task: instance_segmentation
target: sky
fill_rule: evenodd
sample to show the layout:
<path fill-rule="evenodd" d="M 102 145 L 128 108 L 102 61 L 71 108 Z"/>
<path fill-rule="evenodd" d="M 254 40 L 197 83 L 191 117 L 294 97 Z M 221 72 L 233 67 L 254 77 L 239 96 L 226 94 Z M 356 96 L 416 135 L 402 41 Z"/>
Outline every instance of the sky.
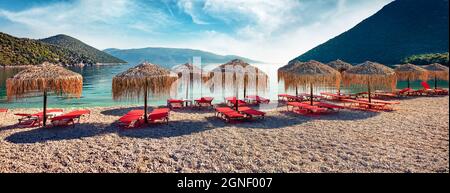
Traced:
<path fill-rule="evenodd" d="M 59 34 L 67 34 L 99 49 L 114 48 L 124 49 L 150 47 L 167 47 L 199 49 L 225 55 L 238 55 L 260 61 L 278 63 L 285 63 L 320 44 L 348 30 L 366 18 L 375 13 L 393 0 L 236 0 L 0 0 L 0 31 L 16 36 L 39 39 Z"/>

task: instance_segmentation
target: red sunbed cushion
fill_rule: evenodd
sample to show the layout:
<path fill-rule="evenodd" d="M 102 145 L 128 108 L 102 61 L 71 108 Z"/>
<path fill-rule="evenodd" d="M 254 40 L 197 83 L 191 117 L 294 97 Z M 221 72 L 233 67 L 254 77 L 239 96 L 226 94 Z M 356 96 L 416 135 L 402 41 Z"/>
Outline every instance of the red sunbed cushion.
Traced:
<path fill-rule="evenodd" d="M 22 113 L 17 113 L 13 115 L 25 117 L 30 116 L 36 116 L 41 117 L 43 116 L 43 112 L 40 112 L 32 114 Z M 46 113 L 48 114 L 50 113 L 63 112 L 63 110 L 61 109 L 48 109 Z"/>
<path fill-rule="evenodd" d="M 372 101 L 371 99 L 372 103 L 376 103 L 389 104 L 400 104 L 400 102 L 396 101 L 388 101 L 376 99 L 372 99 Z M 370 101 L 366 98 L 361 98 L 356 100 L 361 101 L 367 102 Z"/>
<path fill-rule="evenodd" d="M 328 108 L 337 109 L 344 109 L 345 107 L 338 105 L 327 103 L 320 102 L 316 104 L 318 105 L 317 106 Z"/>
<path fill-rule="evenodd" d="M 148 116 L 149 119 L 153 120 L 157 120 L 165 118 L 169 115 L 170 109 L 168 108 L 157 108 L 159 109 L 154 109 Z"/>
<path fill-rule="evenodd" d="M 241 107 L 238 109 L 241 113 L 242 112 L 246 114 L 257 116 L 263 116 L 267 113 L 260 111 L 256 110 L 249 107 Z"/>
<path fill-rule="evenodd" d="M 288 102 L 287 105 L 290 106 L 299 107 L 303 107 L 310 106 L 310 105 L 300 102 Z"/>
<path fill-rule="evenodd" d="M 424 89 L 430 89 L 430 86 L 427 82 L 423 81 L 422 80 L 421 85 L 422 85 Z"/>
<path fill-rule="evenodd" d="M 214 98 L 212 97 L 202 97 L 200 98 L 195 100 L 196 102 L 201 103 L 211 103 L 212 102 Z"/>
<path fill-rule="evenodd" d="M 230 118 L 240 118 L 245 116 L 235 111 L 225 111 L 227 112 L 222 112 L 224 115 Z"/>
<path fill-rule="evenodd" d="M 234 110 L 228 107 L 216 107 L 215 109 L 216 111 L 221 113 L 230 112 L 234 111 Z"/>
<path fill-rule="evenodd" d="M 125 123 L 130 123 L 130 122 L 139 120 L 144 114 L 144 110 L 132 110 L 130 111 L 119 119 L 120 122 Z"/>
<path fill-rule="evenodd" d="M 167 102 L 170 103 L 182 103 L 185 101 L 178 99 L 168 99 Z"/>
<path fill-rule="evenodd" d="M 83 115 L 88 114 L 90 114 L 90 111 L 88 110 L 76 110 L 65 114 L 57 116 L 52 118 L 52 121 L 58 120 L 71 119 L 78 118 Z"/>
<path fill-rule="evenodd" d="M 5 108 L 0 108 L 0 112 L 7 112 L 9 110 Z"/>
<path fill-rule="evenodd" d="M 397 92 L 402 93 L 400 94 L 413 90 L 411 88 L 405 88 L 399 91 Z"/>

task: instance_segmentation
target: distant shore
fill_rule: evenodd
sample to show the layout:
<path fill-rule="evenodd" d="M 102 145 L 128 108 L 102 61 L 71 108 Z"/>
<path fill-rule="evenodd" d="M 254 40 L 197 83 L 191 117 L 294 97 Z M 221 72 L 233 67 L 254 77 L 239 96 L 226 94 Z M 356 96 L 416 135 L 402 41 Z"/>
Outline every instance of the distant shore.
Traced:
<path fill-rule="evenodd" d="M 159 124 L 131 130 L 120 129 L 115 122 L 125 113 L 138 107 L 123 106 L 87 108 L 93 111 L 91 116 L 74 127 L 44 129 L 36 128 L 18 128 L 13 125 L 18 121 L 14 113 L 37 112 L 41 109 L 13 109 L 0 120 L 0 172 L 399 172 L 403 173 L 416 172 L 449 172 L 449 96 L 443 97 L 424 97 L 403 99 L 394 112 L 384 112 L 378 113 L 350 110 L 344 110 L 334 114 L 319 116 L 304 116 L 285 112 L 283 108 L 268 112 L 265 120 L 258 120 L 234 124 L 227 124 L 215 117 L 212 110 L 188 110 L 171 112 L 169 125 Z M 73 109 L 65 109 L 66 113 Z"/>
<path fill-rule="evenodd" d="M 76 67 L 93 66 L 103 66 L 116 65 L 120 65 L 129 64 L 127 63 L 97 63 L 95 64 L 86 65 L 88 64 L 77 65 L 65 66 L 66 67 Z M 17 68 L 28 68 L 36 65 L 16 65 L 12 66 L 8 65 L 0 65 L 1 68 L 11 68 L 11 69 L 15 68 L 19 69 Z M 63 64 L 62 66 L 64 66 Z"/>

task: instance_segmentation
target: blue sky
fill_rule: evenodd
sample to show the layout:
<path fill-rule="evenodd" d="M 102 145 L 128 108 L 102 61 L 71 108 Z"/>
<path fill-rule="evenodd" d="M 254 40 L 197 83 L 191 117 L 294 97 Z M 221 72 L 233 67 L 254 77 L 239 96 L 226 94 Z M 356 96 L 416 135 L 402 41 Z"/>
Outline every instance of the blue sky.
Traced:
<path fill-rule="evenodd" d="M 221 54 L 233 54 L 267 62 L 286 63 L 291 59 L 327 40 L 349 29 L 374 13 L 393 0 L 235 0 L 0 0 L 0 31 L 21 37 L 42 38 L 58 34 L 66 34 L 79 39 L 99 49 L 112 48 L 171 47 L 200 49 Z"/>

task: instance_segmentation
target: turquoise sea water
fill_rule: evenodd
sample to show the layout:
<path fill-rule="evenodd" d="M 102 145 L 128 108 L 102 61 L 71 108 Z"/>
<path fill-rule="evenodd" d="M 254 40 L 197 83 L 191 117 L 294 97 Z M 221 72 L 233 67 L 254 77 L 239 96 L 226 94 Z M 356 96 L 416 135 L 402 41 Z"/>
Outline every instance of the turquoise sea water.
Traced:
<path fill-rule="evenodd" d="M 140 100 L 115 101 L 112 99 L 111 88 L 113 76 L 135 65 L 136 64 L 127 64 L 125 65 L 118 65 L 96 66 L 80 68 L 71 67 L 70 69 L 81 74 L 84 78 L 82 98 L 77 99 L 71 98 L 71 99 L 61 96 L 50 95 L 48 99 L 48 107 L 80 107 L 106 106 L 129 105 L 138 105 L 144 102 Z M 42 96 L 38 95 L 17 100 L 7 101 L 6 96 L 5 82 L 7 78 L 12 76 L 21 69 L 12 69 L 0 68 L 0 108 L 40 108 L 42 105 Z M 278 93 L 286 93 L 281 83 L 280 87 L 277 81 L 277 69 L 282 65 L 266 64 L 254 64 L 269 75 L 269 87 L 267 92 L 259 94 L 272 99 L 276 99 Z M 199 86 L 195 84 L 193 92 L 188 98 L 197 98 L 201 96 L 211 96 L 215 97 L 214 103 L 222 102 L 224 96 L 232 96 L 234 92 L 211 92 L 209 88 Z M 152 97 L 148 99 L 150 105 L 163 105 L 169 96 L 161 96 L 157 98 Z M 181 86 L 176 96 L 172 97 L 185 98 L 185 90 Z M 353 88 L 350 90 L 342 88 L 342 92 L 353 92 L 364 91 L 365 88 L 357 89 Z M 207 64 L 202 66 L 206 70 L 210 70 L 219 64 Z M 411 82 L 412 87 L 415 89 L 421 88 L 420 81 Z M 438 86 L 448 88 L 448 81 L 438 81 Z M 405 82 L 398 82 L 398 88 L 404 88 L 408 84 Z M 308 88 L 299 88 L 299 92 L 309 92 Z M 249 89 L 248 94 L 253 94 L 255 90 Z M 429 81 L 430 86 L 434 86 L 434 81 Z M 315 89 L 315 94 L 324 90 Z M 295 93 L 292 90 L 287 93 Z M 238 94 L 243 95 L 242 91 Z M 325 90 L 330 91 L 330 88 Z"/>

